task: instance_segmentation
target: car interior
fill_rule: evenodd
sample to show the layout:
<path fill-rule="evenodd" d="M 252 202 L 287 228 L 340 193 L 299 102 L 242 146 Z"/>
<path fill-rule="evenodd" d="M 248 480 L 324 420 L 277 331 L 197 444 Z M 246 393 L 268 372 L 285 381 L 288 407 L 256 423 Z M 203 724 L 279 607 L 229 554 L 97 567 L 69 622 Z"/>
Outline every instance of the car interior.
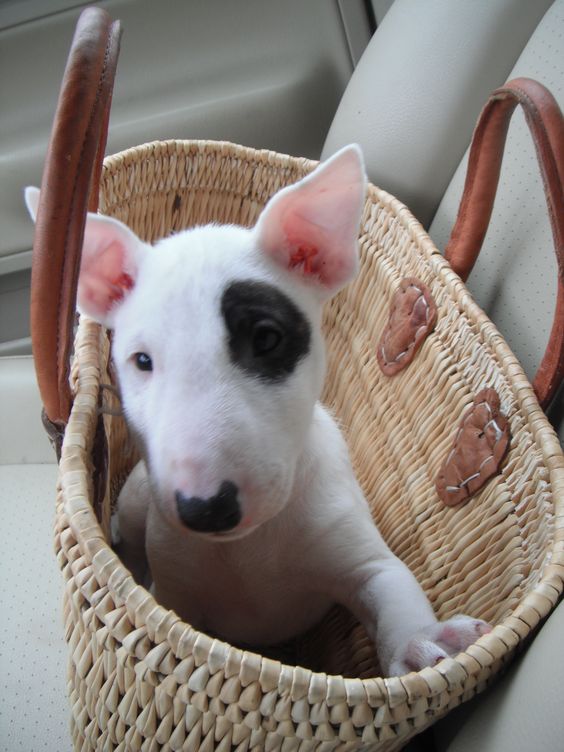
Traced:
<path fill-rule="evenodd" d="M 174 138 L 223 140 L 312 159 L 325 159 L 351 141 L 361 145 L 370 181 L 395 196 L 406 205 L 443 252 L 459 209 L 473 127 L 491 91 L 519 75 L 541 81 L 564 108 L 564 0 L 321 0 L 247 0 L 237 3 L 226 0 L 105 0 L 96 4 L 121 21 L 124 29 L 110 120 L 106 154 L 150 141 Z M 57 461 L 41 422 L 41 402 L 36 383 L 29 327 L 30 277 L 33 231 L 22 197 L 25 185 L 39 185 L 62 73 L 77 18 L 87 3 L 65 0 L 0 0 L 0 217 L 0 583 L 0 751 L 70 750 L 66 677 L 66 647 L 60 610 L 61 578 L 53 550 L 52 533 Z M 523 114 L 517 111 L 511 122 L 492 219 L 478 262 L 467 283 L 471 295 L 497 326 L 532 381 L 546 347 L 554 313 L 559 273 L 535 150 Z M 406 748 L 442 752 L 564 750 L 564 653 L 561 647 L 564 607 L 561 603 L 538 629 L 525 650 L 490 688 L 448 714 Z M 546 414 L 564 443 L 564 389 L 562 385 Z"/>

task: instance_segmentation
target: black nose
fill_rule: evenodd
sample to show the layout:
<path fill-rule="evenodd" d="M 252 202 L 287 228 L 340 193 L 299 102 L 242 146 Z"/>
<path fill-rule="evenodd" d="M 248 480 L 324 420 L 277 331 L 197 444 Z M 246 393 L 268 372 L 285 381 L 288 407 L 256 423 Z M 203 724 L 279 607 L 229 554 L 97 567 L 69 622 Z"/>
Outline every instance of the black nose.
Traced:
<path fill-rule="evenodd" d="M 221 532 L 230 530 L 237 526 L 241 519 L 241 508 L 237 497 L 238 489 L 232 481 L 224 481 L 221 485 L 218 493 L 214 496 L 205 499 L 198 497 L 187 497 L 177 490 L 175 495 L 178 513 L 182 522 L 192 530 L 200 532 Z"/>

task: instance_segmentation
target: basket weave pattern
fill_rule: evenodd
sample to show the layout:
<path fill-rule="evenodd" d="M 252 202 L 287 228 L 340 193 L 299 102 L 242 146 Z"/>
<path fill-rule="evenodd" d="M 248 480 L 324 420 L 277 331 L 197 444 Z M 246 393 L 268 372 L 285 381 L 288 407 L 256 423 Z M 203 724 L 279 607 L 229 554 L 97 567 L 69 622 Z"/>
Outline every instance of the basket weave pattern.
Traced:
<path fill-rule="evenodd" d="M 564 580 L 563 528 L 564 468 L 560 447 L 520 367 L 505 342 L 406 208 L 386 193 L 370 185 L 361 228 L 361 271 L 357 279 L 327 305 L 325 317 L 328 369 L 324 401 L 332 407 L 347 436 L 355 470 L 379 528 L 392 550 L 410 566 L 442 619 L 461 611 L 490 621 L 496 628 L 454 659 L 403 677 L 380 679 L 373 648 L 362 628 L 337 609 L 295 648 L 308 669 L 242 650 L 200 633 L 157 604 L 149 592 L 136 584 L 108 544 L 109 516 L 119 488 L 135 459 L 122 418 L 105 416 L 110 456 L 108 486 L 100 524 L 92 509 L 91 449 L 101 401 L 100 384 L 112 381 L 108 336 L 99 326 L 83 317 L 77 335 L 72 378 L 76 397 L 63 448 L 57 508 L 56 548 L 65 579 L 64 614 L 70 651 L 69 676 L 73 739 L 76 750 L 189 750 L 310 752 L 314 750 L 399 749 L 414 734 L 484 687 L 558 600 Z M 127 223 L 143 240 L 152 241 L 188 226 L 213 221 L 252 225 L 268 198 L 280 188 L 299 179 L 314 167 L 313 162 L 221 143 L 176 141 L 148 144 L 105 159 L 99 209 Z M 464 507 L 446 508 L 438 499 L 433 483 L 462 414 L 485 385 L 497 389 L 513 438 L 501 473 Z M 409 367 L 394 378 L 382 375 L 374 351 L 387 319 L 391 299 L 403 276 L 416 276 L 429 287 L 439 311 L 437 327 Z"/>

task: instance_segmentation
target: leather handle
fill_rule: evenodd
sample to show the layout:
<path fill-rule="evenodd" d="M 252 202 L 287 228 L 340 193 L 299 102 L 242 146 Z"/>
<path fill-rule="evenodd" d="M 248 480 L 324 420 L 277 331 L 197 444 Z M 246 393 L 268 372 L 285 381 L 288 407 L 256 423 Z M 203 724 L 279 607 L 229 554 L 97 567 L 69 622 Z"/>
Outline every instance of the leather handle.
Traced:
<path fill-rule="evenodd" d="M 541 84 L 531 79 L 517 78 L 494 91 L 482 111 L 473 135 L 465 184 L 458 215 L 445 251 L 445 257 L 463 280 L 467 279 L 478 257 L 489 223 L 498 184 L 505 142 L 511 117 L 518 104 L 522 106 L 534 142 L 545 193 L 558 266 L 558 283 L 556 308 L 548 345 L 532 385 L 542 407 L 547 408 L 564 377 L 564 211 L 563 196 L 564 162 L 564 121 L 559 106 L 550 92 Z"/>
<path fill-rule="evenodd" d="M 121 33 L 119 22 L 112 22 L 108 14 L 100 8 L 90 7 L 83 11 L 77 24 L 63 79 L 43 173 L 33 249 L 31 288 L 31 327 L 32 345 L 38 382 L 44 407 L 44 423 L 59 442 L 70 413 L 72 398 L 69 383 L 70 356 L 72 348 L 76 303 L 76 292 L 86 213 L 97 209 L 99 182 L 106 140 L 110 107 Z"/>

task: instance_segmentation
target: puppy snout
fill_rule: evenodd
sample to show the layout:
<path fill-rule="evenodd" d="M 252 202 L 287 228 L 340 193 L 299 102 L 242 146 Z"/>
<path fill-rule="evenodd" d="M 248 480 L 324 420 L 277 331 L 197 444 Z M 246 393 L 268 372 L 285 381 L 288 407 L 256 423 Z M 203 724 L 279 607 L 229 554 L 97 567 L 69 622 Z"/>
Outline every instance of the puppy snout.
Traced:
<path fill-rule="evenodd" d="M 216 495 L 205 499 L 196 496 L 188 497 L 178 490 L 175 494 L 177 509 L 180 519 L 188 528 L 194 531 L 207 533 L 228 531 L 236 527 L 241 520 L 242 516 L 238 495 L 238 488 L 232 481 L 223 481 Z"/>

